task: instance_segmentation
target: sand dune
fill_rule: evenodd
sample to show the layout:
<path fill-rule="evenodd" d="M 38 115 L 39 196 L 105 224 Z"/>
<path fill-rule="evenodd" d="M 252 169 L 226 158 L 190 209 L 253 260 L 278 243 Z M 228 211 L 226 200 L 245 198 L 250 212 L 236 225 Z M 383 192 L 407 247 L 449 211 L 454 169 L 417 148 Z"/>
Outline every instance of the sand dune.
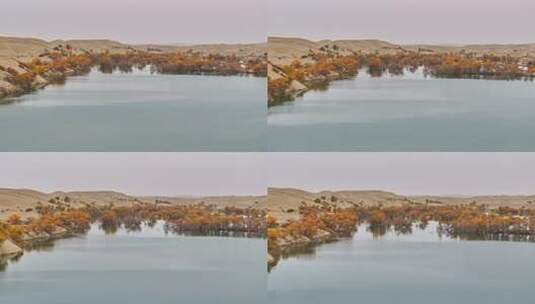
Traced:
<path fill-rule="evenodd" d="M 101 52 L 105 51 L 114 52 L 125 52 L 131 50 L 156 51 L 168 52 L 185 51 L 190 50 L 207 53 L 214 53 L 230 55 L 245 56 L 249 55 L 258 56 L 265 54 L 267 44 L 263 43 L 251 44 L 213 44 L 191 45 L 166 45 L 148 44 L 132 45 L 126 44 L 116 41 L 103 39 L 83 40 L 59 40 L 49 41 L 33 38 L 5 37 L 0 37 L 0 66 L 17 68 L 16 60 L 26 61 L 39 55 L 46 51 L 51 51 L 56 47 L 60 45 L 64 46 L 68 45 L 78 51 Z"/>
<path fill-rule="evenodd" d="M 289 203 L 296 207 L 301 201 L 312 203 L 314 199 L 324 196 L 328 198 L 334 195 L 341 201 L 359 203 L 366 205 L 382 204 L 386 205 L 403 203 L 409 200 L 416 202 L 425 202 L 425 200 L 431 200 L 438 201 L 444 204 L 467 204 L 475 201 L 480 204 L 487 204 L 492 207 L 506 206 L 515 207 L 531 207 L 535 208 L 535 195 L 505 195 L 483 196 L 465 196 L 461 195 L 441 196 L 407 196 L 396 194 L 392 192 L 377 190 L 355 190 L 333 191 L 310 192 L 303 190 L 291 188 L 269 188 L 268 195 L 269 206 L 288 206 Z"/>
<path fill-rule="evenodd" d="M 47 41 L 35 38 L 3 37 L 0 36 L 0 57 L 9 57 L 34 56 L 39 54 L 46 50 L 51 50 L 55 47 L 61 45 L 69 45 L 74 48 L 84 51 L 92 51 L 96 52 L 105 51 L 124 51 L 133 49 L 140 50 L 146 50 L 150 48 L 159 48 L 163 51 L 169 51 L 192 50 L 202 52 L 210 52 L 224 54 L 261 54 L 265 54 L 267 43 L 235 44 L 210 44 L 188 45 L 181 45 L 141 44 L 128 44 L 116 41 L 104 39 L 70 40 L 59 40 Z"/>
<path fill-rule="evenodd" d="M 427 49 L 436 52 L 460 52 L 458 51 L 472 52 L 478 54 L 489 54 L 491 53 L 497 55 L 509 55 L 517 57 L 523 57 L 527 56 L 531 57 L 535 56 L 535 43 L 528 43 L 524 44 L 486 44 L 454 45 L 450 46 L 438 45 L 403 45 L 403 49 L 410 50 Z"/>
<path fill-rule="evenodd" d="M 220 196 L 198 197 L 172 197 L 150 196 L 134 196 L 118 192 L 110 191 L 73 191 L 65 192 L 61 191 L 49 193 L 46 193 L 28 189 L 14 189 L 0 188 L 0 219 L 5 219 L 15 212 L 26 218 L 38 215 L 34 208 L 40 204 L 49 205 L 50 200 L 54 199 L 58 201 L 65 202 L 65 198 L 68 197 L 68 204 L 72 207 L 76 208 L 85 206 L 87 204 L 94 204 L 98 206 L 102 206 L 110 204 L 117 206 L 129 206 L 138 203 L 146 203 L 153 204 L 159 201 L 164 201 L 173 204 L 193 204 L 203 202 L 216 205 L 222 208 L 229 206 L 234 207 L 245 208 L 249 207 L 256 208 L 262 208 L 266 206 L 265 197 L 259 196 Z"/>
<path fill-rule="evenodd" d="M 149 44 L 131 45 L 111 40 L 102 39 L 80 40 L 61 40 L 47 41 L 34 38 L 0 37 L 0 67 L 15 69 L 18 73 L 26 72 L 19 66 L 19 62 L 27 62 L 36 57 L 59 46 L 70 46 L 74 52 L 94 52 L 98 53 L 107 51 L 111 53 L 123 53 L 129 51 L 136 50 L 152 52 L 167 52 L 188 51 L 190 50 L 203 53 L 213 53 L 225 55 L 235 55 L 241 57 L 246 57 L 250 56 L 255 57 L 262 56 L 266 53 L 267 43 L 247 44 L 213 44 L 191 45 L 165 45 Z M 6 96 L 18 95 L 18 89 L 4 79 L 9 75 L 6 71 L 0 71 L 0 99 Z"/>
<path fill-rule="evenodd" d="M 377 52 L 392 52 L 400 49 L 400 46 L 385 41 L 377 40 L 329 40 L 313 41 L 300 38 L 268 37 L 268 58 L 273 64 L 280 65 L 284 65 L 289 63 L 293 60 L 298 59 L 302 61 L 308 61 L 303 56 L 309 53 L 309 51 L 316 51 L 323 47 L 328 45 L 330 47 L 336 45 L 339 49 L 339 54 L 348 54 L 354 52 L 362 52 L 366 53 Z"/>
<path fill-rule="evenodd" d="M 518 208 L 522 207 L 531 208 L 535 208 L 535 195 L 508 195 L 486 196 L 405 196 L 396 194 L 391 192 L 376 190 L 365 191 L 355 190 L 310 192 L 302 190 L 290 188 L 269 188 L 268 192 L 267 207 L 268 211 L 277 218 L 282 220 L 286 220 L 299 217 L 298 213 L 291 210 L 297 210 L 303 204 L 310 206 L 317 205 L 316 199 L 324 197 L 326 202 L 330 202 L 333 195 L 337 198 L 336 202 L 337 206 L 342 207 L 352 206 L 354 204 L 361 204 L 365 206 L 371 206 L 380 204 L 386 206 L 394 206 L 410 202 L 419 203 L 432 202 L 437 204 L 452 205 L 469 204 L 473 202 L 480 204 L 485 204 L 492 208 L 503 207 L 511 207 Z"/>
<path fill-rule="evenodd" d="M 354 52 L 373 53 L 391 53 L 406 50 L 418 51 L 419 49 L 434 52 L 456 52 L 461 51 L 474 52 L 478 54 L 489 53 L 493 53 L 498 55 L 529 56 L 535 56 L 535 43 L 517 44 L 499 44 L 445 45 L 419 44 L 406 45 L 402 44 L 396 44 L 380 40 L 364 40 L 354 39 L 313 41 L 301 38 L 273 37 L 268 37 L 268 56 L 271 63 L 278 65 L 282 65 L 290 63 L 293 59 L 299 59 L 311 50 L 315 51 L 326 45 L 330 47 L 336 45 L 339 49 L 341 54 Z"/>
<path fill-rule="evenodd" d="M 0 57 L 13 57 L 18 58 L 37 54 L 41 52 L 46 49 L 50 48 L 50 43 L 43 40 L 31 38 L 2 37 L 0 37 Z"/>

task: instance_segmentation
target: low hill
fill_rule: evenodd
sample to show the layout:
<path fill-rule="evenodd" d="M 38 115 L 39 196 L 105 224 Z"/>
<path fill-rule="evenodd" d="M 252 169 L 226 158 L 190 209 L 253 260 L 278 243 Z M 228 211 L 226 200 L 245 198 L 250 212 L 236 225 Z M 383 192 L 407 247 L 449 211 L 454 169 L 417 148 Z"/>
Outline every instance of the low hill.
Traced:
<path fill-rule="evenodd" d="M 0 59 L 15 58 L 22 60 L 35 57 L 47 50 L 50 51 L 59 45 L 64 46 L 68 45 L 77 50 L 99 52 L 107 51 L 114 52 L 122 52 L 134 49 L 138 50 L 167 52 L 184 51 L 190 50 L 208 53 L 214 53 L 228 55 L 234 54 L 238 56 L 253 55 L 262 56 L 266 51 L 266 43 L 238 44 L 211 44 L 189 45 L 170 45 L 148 44 L 131 45 L 112 40 L 102 39 L 72 40 L 59 40 L 49 41 L 33 38 L 5 37 L 0 37 Z"/>
<path fill-rule="evenodd" d="M 18 58 L 26 56 L 31 56 L 39 53 L 46 49 L 50 48 L 50 43 L 43 40 L 32 38 L 1 37 L 0 38 L 0 58 L 3 57 L 5 58 L 14 57 Z"/>
<path fill-rule="evenodd" d="M 319 192 L 310 192 L 298 189 L 288 188 L 269 188 L 267 203 L 267 208 L 269 212 L 279 219 L 284 220 L 299 218 L 298 210 L 300 206 L 304 204 L 310 206 L 335 205 L 339 207 L 350 207 L 355 205 L 370 206 L 376 205 L 391 206 L 395 206 L 407 203 L 427 203 L 439 205 L 454 205 L 469 204 L 474 202 L 487 205 L 492 208 L 503 207 L 508 207 L 519 208 L 523 207 L 530 208 L 535 208 L 535 195 L 508 195 L 486 196 L 405 196 L 386 191 L 372 190 L 323 191 Z"/>
<path fill-rule="evenodd" d="M 131 45 L 112 40 L 102 39 L 74 40 L 60 40 L 48 41 L 32 38 L 6 37 L 0 37 L 0 99 L 6 96 L 13 96 L 18 94 L 19 89 L 5 80 L 9 75 L 6 70 L 10 68 L 20 73 L 26 72 L 19 65 L 20 62 L 25 63 L 35 58 L 44 53 L 53 51 L 55 49 L 63 49 L 67 48 L 75 53 L 88 52 L 102 53 L 100 52 L 122 53 L 134 50 L 159 53 L 163 52 L 192 51 L 204 53 L 211 53 L 223 55 L 235 55 L 241 58 L 264 56 L 267 48 L 265 43 L 249 44 L 213 44 L 191 45 L 163 45 L 151 44 Z M 39 80 L 37 85 L 44 85 L 43 81 Z"/>
<path fill-rule="evenodd" d="M 318 51 L 323 47 L 336 48 L 340 54 L 346 54 L 354 52 L 362 52 L 366 53 L 375 52 L 391 52 L 400 49 L 400 46 L 385 41 L 377 40 L 329 40 L 313 41 L 300 38 L 270 37 L 268 39 L 268 57 L 271 62 L 277 65 L 282 65 L 290 63 L 293 59 L 305 59 L 303 57 L 311 51 Z"/>
<path fill-rule="evenodd" d="M 93 39 L 89 40 L 55 40 L 49 43 L 50 47 L 54 47 L 62 45 L 69 45 L 74 48 L 82 50 L 97 52 L 110 51 L 110 52 L 119 51 L 126 51 L 132 48 L 131 46 L 116 41 L 103 39 Z"/>
<path fill-rule="evenodd" d="M 415 44 L 396 44 L 381 40 L 359 39 L 329 40 L 313 41 L 301 38 L 281 37 L 268 37 L 268 43 L 269 61 L 276 65 L 284 65 L 289 63 L 295 59 L 300 59 L 311 50 L 316 51 L 323 47 L 336 48 L 339 54 L 355 52 L 370 53 L 390 53 L 402 51 L 451 52 L 473 52 L 477 54 L 485 54 L 508 55 L 522 57 L 528 56 L 535 57 L 535 43 L 517 44 L 480 44 L 458 45 Z"/>
<path fill-rule="evenodd" d="M 426 50 L 439 53 L 444 52 L 460 52 L 462 51 L 470 53 L 483 54 L 508 55 L 516 57 L 535 57 L 535 43 L 529 43 L 525 44 L 480 44 L 458 45 L 428 45 L 422 44 L 418 45 L 404 45 L 403 48 L 407 50 L 417 51 L 418 50 Z"/>
<path fill-rule="evenodd" d="M 265 197 L 259 196 L 220 196 L 198 197 L 171 197 L 149 196 L 134 196 L 118 192 L 110 191 L 70 191 L 68 192 L 60 191 L 49 193 L 26 189 L 14 189 L 0 188 L 0 220 L 8 218 L 12 213 L 17 213 L 26 218 L 38 216 L 35 208 L 39 205 L 53 205 L 60 204 L 67 205 L 74 208 L 82 207 L 88 204 L 94 204 L 98 206 L 103 206 L 111 204 L 115 206 L 130 206 L 134 204 L 141 203 L 154 204 L 158 202 L 170 204 L 196 204 L 202 202 L 215 205 L 222 208 L 227 207 L 250 208 L 263 208 L 265 205 Z"/>

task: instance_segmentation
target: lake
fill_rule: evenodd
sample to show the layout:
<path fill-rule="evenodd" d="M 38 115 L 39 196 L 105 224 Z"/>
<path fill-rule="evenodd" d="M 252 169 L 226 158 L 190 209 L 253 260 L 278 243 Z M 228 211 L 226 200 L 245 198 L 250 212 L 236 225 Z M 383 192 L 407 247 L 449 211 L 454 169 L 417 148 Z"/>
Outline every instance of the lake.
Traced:
<path fill-rule="evenodd" d="M 130 232 L 120 229 L 116 234 L 107 235 L 94 224 L 87 235 L 56 241 L 53 247 L 26 252 L 17 262 L 9 262 L 5 270 L 0 273 L 0 303 L 19 304 L 35 303 L 52 304 L 72 304 L 117 303 L 144 304 L 148 303 L 163 304 L 179 303 L 220 304 L 232 303 L 241 304 L 264 303 L 266 287 L 265 260 L 266 252 L 266 241 L 262 239 L 219 237 L 193 237 L 173 235 L 165 233 L 162 223 L 158 223 L 154 228 L 144 226 L 142 231 Z"/>
<path fill-rule="evenodd" d="M 270 151 L 454 151 L 535 151 L 535 81 L 517 81 L 425 78 L 421 70 L 415 73 L 406 72 L 404 76 L 385 75 L 380 78 L 373 78 L 362 70 L 356 78 L 332 82 L 326 91 L 311 91 L 294 101 L 270 108 L 268 115 L 268 147 Z"/>
<path fill-rule="evenodd" d="M 235 76 L 170 75 L 151 74 L 147 69 L 127 73 L 104 74 L 94 70 L 88 75 L 68 78 L 65 85 L 48 87 L 28 95 L 8 100 L 12 103 L 0 105 L 0 151 L 157 151 L 265 151 L 266 115 L 266 78 Z"/>
<path fill-rule="evenodd" d="M 280 261 L 268 276 L 269 302 L 282 304 L 349 303 L 367 303 L 382 304 L 395 303 L 420 304 L 435 303 L 439 304 L 462 303 L 484 304 L 513 303 L 530 303 L 533 299 L 533 278 L 535 278 L 535 265 L 532 260 L 535 255 L 535 243 L 483 241 L 463 241 L 437 236 L 435 225 L 430 224 L 425 230 L 415 229 L 412 234 L 399 235 L 391 231 L 381 238 L 374 238 L 371 233 L 366 231 L 366 225 L 361 225 L 353 238 L 319 246 L 311 254 L 294 256 Z"/>

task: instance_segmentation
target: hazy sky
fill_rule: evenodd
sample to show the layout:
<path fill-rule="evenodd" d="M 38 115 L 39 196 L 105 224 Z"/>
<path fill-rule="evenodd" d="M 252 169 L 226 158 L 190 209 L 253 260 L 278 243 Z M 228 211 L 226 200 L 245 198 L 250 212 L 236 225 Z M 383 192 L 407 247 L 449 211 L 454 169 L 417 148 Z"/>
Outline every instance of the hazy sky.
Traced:
<path fill-rule="evenodd" d="M 479 43 L 500 42 L 504 43 L 535 42 L 535 19 L 533 15 L 535 8 L 535 1 L 531 0 L 328 0 L 268 0 L 268 31 L 271 36 L 297 36 L 316 40 L 342 38 L 371 38 L 387 40 L 399 43 L 425 42 L 430 43 Z"/>
<path fill-rule="evenodd" d="M 7 36 L 28 36 L 42 38 L 49 40 L 75 38 L 106 38 L 132 43 L 143 43 L 147 42 L 166 43 L 247 42 L 260 42 L 265 40 L 266 32 L 266 15 L 265 0 L 119 0 L 1 0 L 0 35 Z"/>
<path fill-rule="evenodd" d="M 311 191 L 332 190 L 385 190 L 407 195 L 443 194 L 464 195 L 521 194 L 535 194 L 535 153 L 275 153 L 268 156 L 268 183 L 274 187 L 293 187 Z"/>
<path fill-rule="evenodd" d="M 238 195 L 243 194 L 266 195 L 264 161 L 262 154 L 254 153 L 0 153 L 0 188 L 28 188 L 47 192 L 77 190 L 87 191 L 94 190 L 113 190 L 135 195 Z"/>

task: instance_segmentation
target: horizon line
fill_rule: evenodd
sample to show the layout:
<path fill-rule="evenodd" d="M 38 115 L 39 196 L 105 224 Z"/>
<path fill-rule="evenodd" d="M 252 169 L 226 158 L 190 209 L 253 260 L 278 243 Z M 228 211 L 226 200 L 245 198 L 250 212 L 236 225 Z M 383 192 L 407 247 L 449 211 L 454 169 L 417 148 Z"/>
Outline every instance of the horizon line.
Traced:
<path fill-rule="evenodd" d="M 246 194 L 224 194 L 220 193 L 214 194 L 134 194 L 127 191 L 117 190 L 112 189 L 90 190 L 55 190 L 51 191 L 40 188 L 34 188 L 22 187 L 18 188 L 6 187 L 0 187 L 0 191 L 33 191 L 38 192 L 49 195 L 59 192 L 71 193 L 74 192 L 97 193 L 100 192 L 113 192 L 118 194 L 122 194 L 127 196 L 138 197 L 157 197 L 180 198 L 198 198 L 221 197 L 259 197 L 266 196 L 266 193 L 262 194 L 254 194 L 250 193 Z"/>
<path fill-rule="evenodd" d="M 384 38 L 376 37 L 375 38 L 367 37 L 358 38 L 352 37 L 351 38 L 345 37 L 336 37 L 324 38 L 318 39 L 317 37 L 311 38 L 306 36 L 284 35 L 268 35 L 267 38 L 269 38 L 301 39 L 306 40 L 313 42 L 318 42 L 330 40 L 331 41 L 380 41 L 403 46 L 412 45 L 421 45 L 444 46 L 456 46 L 487 45 L 526 45 L 535 44 L 535 41 L 527 40 L 523 42 L 456 42 L 445 42 L 429 41 L 425 42 L 421 41 L 403 42 L 395 41 Z"/>
<path fill-rule="evenodd" d="M 267 42 L 266 40 L 262 41 L 242 41 L 238 42 L 220 41 L 187 42 L 160 42 L 136 41 L 138 42 L 124 40 L 113 38 L 107 38 L 99 37 L 101 38 L 87 37 L 84 38 L 80 37 L 72 37 L 68 38 L 64 37 L 60 38 L 48 38 L 36 36 L 26 35 L 22 36 L 10 35 L 11 34 L 0 33 L 0 38 L 32 39 L 41 40 L 50 43 L 56 41 L 110 41 L 119 43 L 127 45 L 151 45 L 172 46 L 179 47 L 190 46 L 213 45 L 231 45 L 254 44 L 262 44 Z"/>
<path fill-rule="evenodd" d="M 315 194 L 323 192 L 380 192 L 391 193 L 395 195 L 409 197 L 421 197 L 430 196 L 434 197 L 455 198 L 470 198 L 474 197 L 495 196 L 507 196 L 511 197 L 516 196 L 535 196 L 535 192 L 530 194 L 531 193 L 516 193 L 512 194 L 500 193 L 502 194 L 494 193 L 489 193 L 485 194 L 481 193 L 465 194 L 459 193 L 426 194 L 410 194 L 406 193 L 398 192 L 394 190 L 371 188 L 356 188 L 350 189 L 346 188 L 334 189 L 325 189 L 319 190 L 315 189 L 313 190 L 304 188 L 300 188 L 288 186 L 285 187 L 281 186 L 272 186 L 268 187 L 268 191 L 271 189 L 281 189 L 298 190 Z"/>

